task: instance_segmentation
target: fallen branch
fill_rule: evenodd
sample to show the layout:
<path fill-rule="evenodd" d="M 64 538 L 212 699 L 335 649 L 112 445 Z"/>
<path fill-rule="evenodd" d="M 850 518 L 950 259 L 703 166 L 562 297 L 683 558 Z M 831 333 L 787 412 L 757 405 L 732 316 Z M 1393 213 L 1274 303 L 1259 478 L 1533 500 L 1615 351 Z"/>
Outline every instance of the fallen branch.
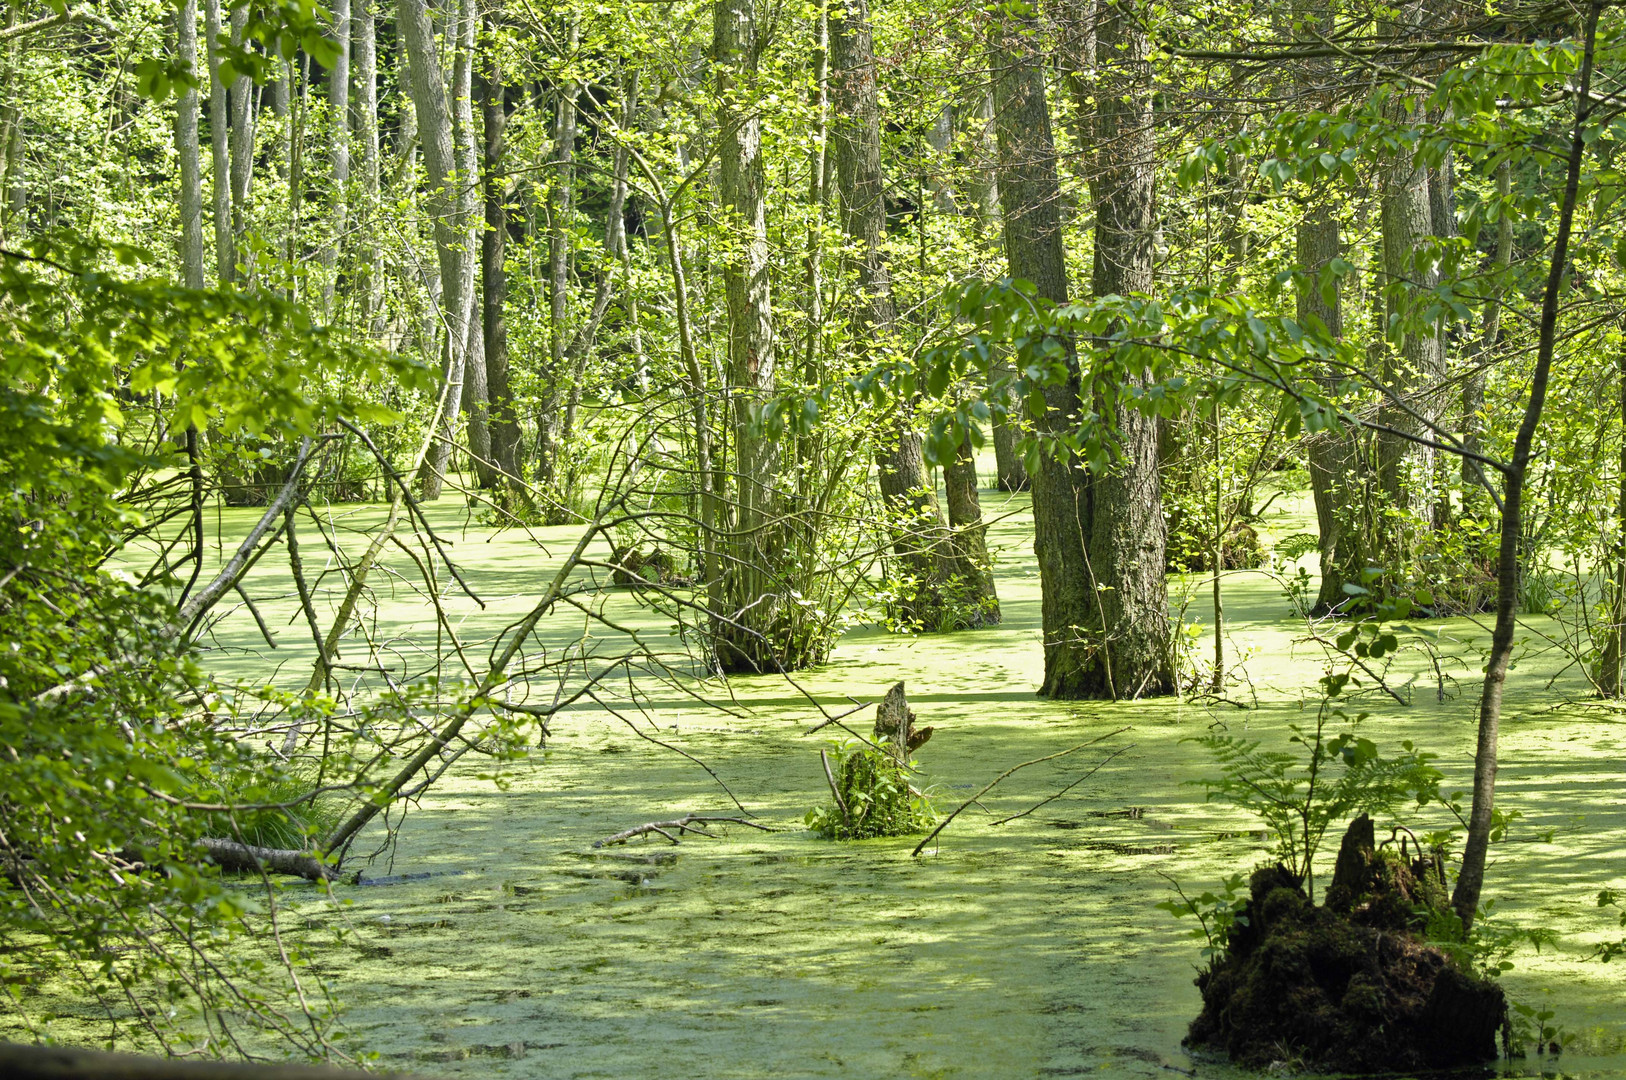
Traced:
<path fill-rule="evenodd" d="M 339 868 L 310 853 L 292 850 L 264 848 L 220 838 L 202 838 L 200 844 L 212 860 L 222 869 L 258 872 L 262 870 L 299 877 L 315 881 L 331 880 L 342 876 Z"/>
<path fill-rule="evenodd" d="M 911 852 L 912 857 L 918 856 L 927 844 L 936 837 L 962 812 L 970 806 L 976 803 L 999 783 L 1016 772 L 1029 766 L 1064 757 L 1128 730 L 1130 726 L 1125 726 L 1074 746 L 1066 750 L 1021 763 L 1006 770 L 952 812 L 925 837 Z"/>
<path fill-rule="evenodd" d="M 776 831 L 770 827 L 735 816 L 704 815 L 691 813 L 680 819 L 646 823 L 594 842 L 591 847 L 599 848 L 621 844 L 638 837 L 658 833 L 676 845 L 680 841 L 670 833 L 675 832 L 679 834 L 690 832 L 710 837 L 704 830 L 693 827 L 697 824 L 720 823 L 732 823 L 744 825 L 766 832 Z"/>
<path fill-rule="evenodd" d="M 1116 757 L 1134 748 L 1134 743 L 1111 753 L 1082 775 L 1056 792 L 1025 810 L 990 823 L 993 826 L 1001 825 L 1028 815 L 1060 797 L 1093 775 Z"/>
<path fill-rule="evenodd" d="M 842 813 L 844 823 L 850 827 L 851 823 L 849 810 L 841 794 L 837 783 L 833 774 L 828 756 L 825 750 L 821 749 L 820 756 L 826 778 L 835 803 Z"/>
<path fill-rule="evenodd" d="M 339 1080 L 346 1077 L 404 1076 L 400 1074 L 362 1073 L 323 1066 L 292 1063 L 255 1063 L 173 1059 L 109 1053 L 70 1047 L 0 1043 L 0 1074 L 15 1080 L 71 1080 L 75 1078 L 95 1078 L 99 1080 Z"/>

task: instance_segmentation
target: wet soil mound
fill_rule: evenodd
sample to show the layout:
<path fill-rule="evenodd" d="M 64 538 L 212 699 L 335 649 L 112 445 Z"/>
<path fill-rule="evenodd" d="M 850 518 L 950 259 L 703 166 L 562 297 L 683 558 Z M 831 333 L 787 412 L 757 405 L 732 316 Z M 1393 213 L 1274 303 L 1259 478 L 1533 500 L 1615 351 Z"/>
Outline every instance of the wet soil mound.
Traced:
<path fill-rule="evenodd" d="M 1257 870 L 1250 881 L 1250 898 L 1238 919 L 1227 948 L 1197 980 L 1205 1005 L 1186 1038 L 1188 1045 L 1223 1049 L 1238 1064 L 1259 1068 L 1283 1061 L 1320 1071 L 1391 1072 L 1452 1067 L 1494 1060 L 1508 1016 L 1500 986 L 1462 969 L 1448 954 L 1419 936 L 1430 910 L 1446 908 L 1444 883 L 1437 859 L 1424 856 L 1412 862 L 1389 850 L 1375 850 L 1372 821 L 1364 815 L 1349 826 L 1324 906 L 1312 905 L 1297 879 L 1280 865 Z"/>

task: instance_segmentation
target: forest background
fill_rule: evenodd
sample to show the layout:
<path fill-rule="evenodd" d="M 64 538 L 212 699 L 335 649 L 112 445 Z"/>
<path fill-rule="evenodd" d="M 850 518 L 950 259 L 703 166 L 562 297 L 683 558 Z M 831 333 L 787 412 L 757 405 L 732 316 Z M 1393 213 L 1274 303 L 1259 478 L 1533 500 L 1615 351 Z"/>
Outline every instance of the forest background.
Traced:
<path fill-rule="evenodd" d="M 218 871 L 329 879 L 467 754 L 501 763 L 522 755 L 554 715 L 584 701 L 635 714 L 652 690 L 723 701 L 729 675 L 796 679 L 857 622 L 915 635 L 976 631 L 1001 621 L 979 490 L 1029 491 L 1041 592 L 1042 694 L 1054 699 L 1239 698 L 1246 675 L 1225 652 L 1225 572 L 1270 571 L 1324 654 L 1320 694 L 1383 693 L 1397 652 L 1429 657 L 1429 618 L 1478 617 L 1487 633 L 1472 783 L 1454 804 L 1453 905 L 1464 934 L 1479 920 L 1489 846 L 1508 826 L 1494 799 L 1502 692 L 1532 615 L 1592 704 L 1620 698 L 1626 613 L 1626 342 L 1621 341 L 1621 20 L 1612 4 L 1223 5 L 1192 11 L 1134 0 L 1027 5 L 691 2 L 557 5 L 185 2 L 9 7 L 0 37 L 0 231 L 7 488 L 0 825 L 5 981 L 22 1016 L 42 985 L 108 1001 L 165 1048 L 241 1049 L 239 1018 L 311 1056 L 343 1056 L 308 941 L 284 940 L 271 878 L 252 900 Z M 573 547 L 527 583 L 528 608 L 489 636 L 466 637 L 451 598 L 483 603 L 431 508 L 455 497 L 484 528 L 575 528 Z M 269 552 L 285 563 L 293 625 L 309 640 L 308 675 L 267 681 L 222 661 L 217 632 L 245 617 L 276 647 L 246 577 Z M 382 578 L 427 604 L 428 633 L 409 643 L 376 633 Z M 1255 526 L 1271 500 L 1309 490 L 1316 527 L 1267 547 Z M 1169 572 L 1205 575 L 1211 641 L 1169 599 Z M 613 588 L 631 583 L 646 621 L 629 620 Z M 221 507 L 251 508 L 224 541 Z M 334 519 L 343 503 L 371 503 L 378 513 Z"/>

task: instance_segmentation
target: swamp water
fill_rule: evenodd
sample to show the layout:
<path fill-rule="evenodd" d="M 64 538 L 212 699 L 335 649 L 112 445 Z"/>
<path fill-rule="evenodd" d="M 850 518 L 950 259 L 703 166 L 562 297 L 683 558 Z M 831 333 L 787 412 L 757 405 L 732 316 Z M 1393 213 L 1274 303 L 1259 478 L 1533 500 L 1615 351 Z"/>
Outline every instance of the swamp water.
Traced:
<path fill-rule="evenodd" d="M 1258 708 L 1205 707 L 1173 700 L 1116 704 L 1053 703 L 1040 699 L 1039 596 L 1025 499 L 986 498 L 989 513 L 1012 512 L 993 527 L 1004 626 L 916 639 L 857 629 L 843 639 L 828 664 L 795 680 L 834 713 L 906 679 L 913 708 L 937 733 L 919 756 L 940 809 L 952 809 L 1004 769 L 1128 725 L 1100 746 L 1015 774 L 914 859 L 914 839 L 831 844 L 800 829 L 802 814 L 829 798 L 817 755 L 826 735 L 803 736 L 821 713 L 783 679 L 734 679 L 732 713 L 702 707 L 657 684 L 642 724 L 710 765 L 772 834 L 728 824 L 674 847 L 658 837 L 595 851 L 592 841 L 646 821 L 736 810 L 707 773 L 598 708 L 579 708 L 554 718 L 546 748 L 506 770 L 507 791 L 478 776 L 490 764 L 466 758 L 407 814 L 397 845 L 332 905 L 317 888 L 291 884 L 285 894 L 312 923 L 354 927 L 348 946 L 320 960 L 357 1039 L 388 1067 L 435 1075 L 542 1077 L 977 1077 L 1243 1075 L 1179 1047 L 1200 1000 L 1192 983 L 1201 942 L 1154 904 L 1172 896 L 1166 874 L 1195 894 L 1262 861 L 1268 845 L 1254 823 L 1189 784 L 1216 771 L 1202 749 L 1184 741 L 1217 721 L 1280 742 L 1287 723 L 1312 721 L 1319 651 L 1301 644 L 1278 585 L 1254 573 L 1227 577 L 1228 653 L 1245 678 L 1228 692 Z M 1505 984 L 1517 999 L 1552 1007 L 1573 1041 L 1564 1056 L 1503 1066 L 1512 1074 L 1626 1077 L 1626 966 L 1584 960 L 1612 928 L 1593 903 L 1599 887 L 1626 886 L 1626 722 L 1609 709 L 1552 706 L 1583 688 L 1556 653 L 1544 652 L 1538 624 L 1509 689 L 1499 805 L 1524 814 L 1493 852 L 1487 890 L 1507 923 L 1556 929 L 1558 949 L 1521 952 Z M 1410 707 L 1369 695 L 1363 733 L 1388 750 L 1407 737 L 1436 752 L 1455 786 L 1467 787 L 1483 631 L 1459 619 L 1444 623 L 1442 670 L 1408 653 Z M 469 637 L 490 636 L 527 608 L 556 566 L 524 532 L 465 527 L 462 508 L 447 500 L 430 510 L 487 608 L 449 600 Z M 221 628 L 218 670 L 303 685 L 312 649 L 270 555 L 249 581 L 282 647 L 269 653 L 243 611 Z M 406 648 L 436 648 L 430 609 L 399 584 L 377 612 L 378 632 Z M 1112 751 L 1128 747 L 1091 778 L 1024 818 L 993 826 L 1070 783 Z M 1301 507 L 1265 523 L 1275 536 L 1307 530 Z M 577 528 L 534 530 L 556 556 L 575 542 Z M 582 632 L 583 618 L 559 614 L 546 633 L 560 639 Z M 240 535 L 253 511 L 225 511 L 221 532 Z M 1206 585 L 1187 615 L 1207 621 Z M 622 593 L 613 609 L 636 620 L 634 603 Z"/>

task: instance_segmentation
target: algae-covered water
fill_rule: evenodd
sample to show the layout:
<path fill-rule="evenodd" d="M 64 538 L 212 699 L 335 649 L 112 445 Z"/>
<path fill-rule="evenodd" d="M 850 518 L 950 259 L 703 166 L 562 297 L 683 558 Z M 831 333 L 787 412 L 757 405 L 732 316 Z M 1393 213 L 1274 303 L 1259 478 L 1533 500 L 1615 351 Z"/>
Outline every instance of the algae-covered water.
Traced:
<path fill-rule="evenodd" d="M 1277 741 L 1313 694 L 1318 652 L 1301 645 L 1278 585 L 1256 574 L 1226 580 L 1231 656 L 1241 671 L 1228 696 L 1258 708 L 1209 707 L 1173 700 L 1112 704 L 1053 703 L 1033 696 L 1040 672 L 1038 585 L 1024 500 L 989 497 L 989 512 L 1014 511 L 994 527 L 1003 627 L 917 639 L 855 629 L 826 664 L 796 681 L 833 710 L 878 697 L 899 678 L 934 738 L 919 755 L 939 805 L 951 809 L 1007 767 L 1127 726 L 1100 746 L 1017 774 L 957 820 L 921 858 L 910 858 L 913 839 L 831 844 L 799 828 L 802 814 L 828 797 L 817 753 L 830 740 L 803 734 L 821 714 L 783 679 L 735 679 L 732 714 L 657 688 L 646 718 L 663 740 L 707 762 L 771 833 L 727 825 L 675 847 L 658 838 L 595 851 L 592 841 L 638 823 L 732 806 L 708 774 L 599 709 L 579 709 L 555 719 L 547 746 L 506 772 L 506 790 L 479 776 L 490 764 L 466 759 L 407 816 L 394 851 L 331 901 L 316 887 L 289 886 L 299 912 L 315 925 L 347 924 L 357 932 L 321 965 L 359 1040 L 388 1066 L 441 1075 L 540 1077 L 975 1077 L 1231 1075 L 1228 1066 L 1187 1056 L 1179 1042 L 1199 1003 L 1193 981 L 1200 943 L 1155 904 L 1171 896 L 1168 877 L 1197 892 L 1266 858 L 1257 825 L 1190 785 L 1214 769 L 1188 737 L 1219 721 Z M 1602 886 L 1626 887 L 1625 722 L 1610 709 L 1556 706 L 1583 687 L 1547 649 L 1535 624 L 1513 680 L 1502 750 L 1501 805 L 1523 813 L 1494 852 L 1488 887 L 1504 924 L 1549 927 L 1561 935 L 1557 949 L 1521 952 L 1505 982 L 1518 999 L 1552 1006 L 1571 1039 L 1564 1056 L 1507 1065 L 1515 1073 L 1626 1077 L 1626 966 L 1585 960 L 1612 927 L 1593 901 Z M 1483 631 L 1460 619 L 1443 625 L 1441 670 L 1413 655 L 1406 708 L 1372 695 L 1364 732 L 1385 747 L 1413 738 L 1466 787 Z M 527 608 L 579 529 L 494 532 L 472 526 L 450 500 L 431 510 L 487 608 L 457 602 L 464 633 L 493 633 Z M 243 612 L 223 629 L 219 669 L 304 682 L 311 649 L 269 556 L 249 583 L 282 645 L 270 653 Z M 436 634 L 426 607 L 401 586 L 381 596 L 379 635 L 432 646 Z M 1116 750 L 1121 752 L 1091 778 L 1028 816 L 991 825 L 1053 793 Z M 1278 536 L 1306 530 L 1300 503 L 1265 523 Z M 241 532 L 253 512 L 225 511 L 222 533 Z M 636 620 L 631 597 L 611 601 Z M 1209 620 L 1206 599 L 1187 614 Z"/>

